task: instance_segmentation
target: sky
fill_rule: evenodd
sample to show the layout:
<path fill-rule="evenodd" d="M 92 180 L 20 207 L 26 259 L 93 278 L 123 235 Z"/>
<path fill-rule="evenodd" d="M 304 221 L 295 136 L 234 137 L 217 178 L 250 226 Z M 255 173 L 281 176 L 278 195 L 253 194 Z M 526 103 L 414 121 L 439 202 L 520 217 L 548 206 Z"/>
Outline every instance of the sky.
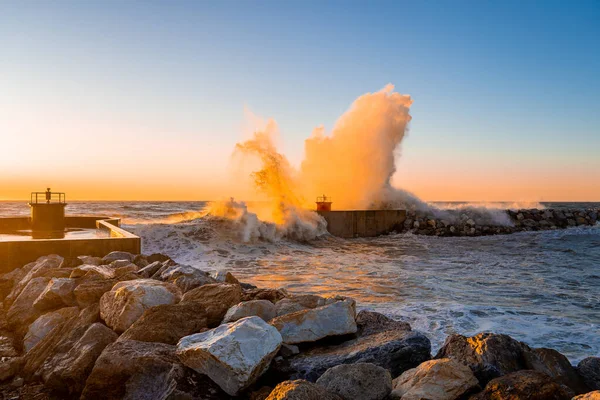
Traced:
<path fill-rule="evenodd" d="M 245 110 L 265 118 L 274 118 L 279 126 L 281 151 L 298 167 L 303 159 L 304 141 L 319 124 L 329 131 L 357 97 L 394 83 L 396 91 L 412 96 L 410 131 L 399 148 L 393 184 L 431 201 L 600 201 L 600 1 L 442 1 L 420 2 L 396 1 L 66 1 L 0 1 L 0 199 L 26 199 L 30 192 L 51 188 L 68 193 L 70 199 L 123 200 L 210 200 L 236 195 L 250 196 L 231 172 L 231 157 L 235 144 L 244 138 Z"/>

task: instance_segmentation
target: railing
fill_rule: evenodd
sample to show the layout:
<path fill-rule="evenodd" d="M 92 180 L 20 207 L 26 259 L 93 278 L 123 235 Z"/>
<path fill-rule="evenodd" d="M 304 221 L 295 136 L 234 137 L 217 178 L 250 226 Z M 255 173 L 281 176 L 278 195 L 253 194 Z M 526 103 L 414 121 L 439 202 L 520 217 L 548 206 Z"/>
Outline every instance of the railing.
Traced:
<path fill-rule="evenodd" d="M 331 197 L 323 196 L 319 197 L 318 196 L 316 202 L 320 203 L 323 202 L 332 202 L 332 201 Z"/>
<path fill-rule="evenodd" d="M 66 200 L 66 194 L 61 192 L 31 192 L 30 204 L 47 203 L 56 203 L 65 204 Z"/>

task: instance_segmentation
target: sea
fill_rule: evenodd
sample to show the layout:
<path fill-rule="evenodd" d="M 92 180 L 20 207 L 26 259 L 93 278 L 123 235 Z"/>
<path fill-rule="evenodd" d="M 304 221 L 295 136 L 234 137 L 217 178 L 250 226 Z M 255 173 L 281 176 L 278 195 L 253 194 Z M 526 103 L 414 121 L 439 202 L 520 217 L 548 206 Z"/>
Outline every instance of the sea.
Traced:
<path fill-rule="evenodd" d="M 231 226 L 203 216 L 204 202 L 71 202 L 66 209 L 68 214 L 94 214 L 120 217 L 125 228 L 141 236 L 144 254 L 159 252 L 167 254 L 180 263 L 206 270 L 228 270 L 241 280 L 261 287 L 286 288 L 290 293 L 324 295 L 341 294 L 355 298 L 361 309 L 373 310 L 407 322 L 431 338 L 434 355 L 449 334 L 473 335 L 483 331 L 507 334 L 534 347 L 553 348 L 565 354 L 573 364 L 588 356 L 600 356 L 600 226 L 477 237 L 432 237 L 401 233 L 372 238 L 342 239 L 326 235 L 307 243 L 283 239 L 273 241 L 259 240 L 246 244 Z M 29 210 L 25 202 L 0 202 L 0 216 L 28 215 Z M 600 203 L 541 203 L 541 207 L 560 209 L 600 208 Z"/>

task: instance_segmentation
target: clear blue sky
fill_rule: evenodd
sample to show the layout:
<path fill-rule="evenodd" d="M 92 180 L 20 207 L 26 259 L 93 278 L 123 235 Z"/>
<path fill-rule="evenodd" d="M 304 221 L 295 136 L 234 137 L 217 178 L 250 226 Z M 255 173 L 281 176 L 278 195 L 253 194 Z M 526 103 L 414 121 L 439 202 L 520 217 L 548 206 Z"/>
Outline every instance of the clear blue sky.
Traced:
<path fill-rule="evenodd" d="M 54 174 L 91 164 L 112 171 L 103 161 L 79 154 L 76 141 L 124 149 L 138 146 L 127 158 L 140 165 L 145 146 L 150 159 L 161 155 L 152 149 L 162 143 L 181 143 L 181 159 L 174 164 L 187 171 L 194 169 L 207 185 L 218 185 L 207 175 L 225 173 L 228 155 L 238 138 L 245 104 L 258 115 L 275 118 L 282 129 L 285 152 L 295 164 L 302 159 L 303 141 L 319 123 L 329 129 L 357 96 L 393 82 L 397 91 L 413 96 L 411 132 L 405 142 L 396 181 L 430 200 L 444 200 L 444 194 L 427 187 L 426 180 L 445 179 L 444 173 L 465 174 L 465 185 L 481 182 L 477 169 L 493 180 L 524 174 L 519 182 L 563 182 L 552 190 L 522 197 L 533 200 L 552 200 L 568 189 L 568 175 L 590 184 L 585 200 L 600 200 L 600 156 L 600 1 L 433 1 L 429 2 L 271 1 L 0 1 L 0 139 L 10 138 L 0 163 L 0 186 L 33 175 L 32 159 L 44 159 L 52 164 L 50 154 L 71 160 L 57 163 Z M 464 191 L 469 199 L 486 199 L 486 187 Z M 67 150 L 41 137 L 50 132 L 60 137 Z M 106 127 L 102 137 L 81 127 Z M 503 199 L 519 200 L 509 190 Z M 222 157 L 222 166 L 210 157 Z"/>

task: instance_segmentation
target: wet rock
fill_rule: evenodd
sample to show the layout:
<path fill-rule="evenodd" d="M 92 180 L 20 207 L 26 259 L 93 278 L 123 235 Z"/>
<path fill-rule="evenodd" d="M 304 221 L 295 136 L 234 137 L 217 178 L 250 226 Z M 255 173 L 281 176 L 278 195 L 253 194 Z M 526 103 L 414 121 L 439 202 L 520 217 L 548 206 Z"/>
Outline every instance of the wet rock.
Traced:
<path fill-rule="evenodd" d="M 169 266 L 167 269 L 160 273 L 160 279 L 164 281 L 172 283 L 179 287 L 183 294 L 195 288 L 211 283 L 215 283 L 215 280 L 211 278 L 207 272 L 185 265 L 175 265 L 173 266 Z"/>
<path fill-rule="evenodd" d="M 44 311 L 54 309 L 61 307 L 76 305 L 74 291 L 77 285 L 77 281 L 69 278 L 52 278 L 49 282 L 44 290 L 33 303 L 33 307 L 40 311 Z"/>
<path fill-rule="evenodd" d="M 7 323 L 14 329 L 21 329 L 28 326 L 32 322 L 42 313 L 33 307 L 33 303 L 45 289 L 50 279 L 45 277 L 38 277 L 30 280 L 26 286 L 22 290 L 10 307 L 7 313 Z"/>
<path fill-rule="evenodd" d="M 577 369 L 578 374 L 580 375 L 588 387 L 593 390 L 600 390 L 600 357 L 589 357 L 584 359 L 578 364 Z"/>
<path fill-rule="evenodd" d="M 134 340 L 148 342 L 157 342 L 175 345 L 182 337 L 197 333 L 207 327 L 207 318 L 201 303 L 192 301 L 175 304 L 155 306 L 145 311 L 143 315 L 128 329 L 120 336 L 119 340 Z"/>
<path fill-rule="evenodd" d="M 257 316 L 267 322 L 276 316 L 276 310 L 274 304 L 267 300 L 253 300 L 246 302 L 242 302 L 230 308 L 225 315 L 222 323 L 226 323 L 233 322 L 246 317 L 253 316 Z"/>
<path fill-rule="evenodd" d="M 281 300 L 289 296 L 289 295 L 285 289 L 261 289 L 257 288 L 257 289 L 244 290 L 241 300 L 243 301 L 258 300 L 264 299 L 276 303 Z"/>
<path fill-rule="evenodd" d="M 59 310 L 47 313 L 37 318 L 30 326 L 23 340 L 23 347 L 25 352 L 28 352 L 53 329 L 63 323 L 67 320 L 74 317 L 79 314 L 79 307 L 60 308 Z"/>
<path fill-rule="evenodd" d="M 177 346 L 177 354 L 182 362 L 187 366 L 202 374 L 207 375 L 227 393 L 231 395 L 235 395 L 254 382 L 268 368 L 271 361 L 279 349 L 282 342 L 281 336 L 276 329 L 266 323 L 258 317 L 247 317 L 233 323 L 222 325 L 209 331 L 188 336 L 181 339 Z"/>
<path fill-rule="evenodd" d="M 275 318 L 270 322 L 281 334 L 285 343 L 292 344 L 315 341 L 330 336 L 350 334 L 356 332 L 357 328 L 355 320 L 355 310 L 351 301 L 340 301 L 329 305 L 313 309 L 305 310 Z"/>
<path fill-rule="evenodd" d="M 468 366 L 453 360 L 447 358 L 427 361 L 414 368 L 407 371 L 393 381 L 393 390 L 389 398 L 396 400 L 419 400 L 423 399 L 452 400 L 458 399 L 462 396 L 479 387 L 478 381 Z"/>
<path fill-rule="evenodd" d="M 525 345 L 511 338 L 510 336 L 490 333 L 481 333 L 471 337 L 467 337 L 455 334 L 448 337 L 436 356 L 436 358 L 450 358 L 460 362 L 470 367 L 482 386 L 486 384 L 490 379 L 527 368 L 526 366 L 523 354 L 524 349 L 528 349 Z"/>
<path fill-rule="evenodd" d="M 134 260 L 135 256 L 132 254 L 127 252 L 121 251 L 113 251 L 102 258 L 102 264 L 106 265 L 109 264 L 114 261 L 119 260 L 126 260 L 131 262 Z"/>
<path fill-rule="evenodd" d="M 544 373 L 554 379 L 558 382 L 568 386 L 576 393 L 585 393 L 588 389 L 586 385 L 566 357 L 555 350 L 544 348 L 537 348 L 524 352 L 526 368 L 538 371 Z"/>
<path fill-rule="evenodd" d="M 123 332 L 129 328 L 148 308 L 164 304 L 173 304 L 178 302 L 181 298 L 181 291 L 174 285 L 169 283 L 161 282 L 149 279 L 137 279 L 139 280 L 126 281 L 117 283 L 111 290 L 102 295 L 100 302 L 100 315 L 107 325 L 117 332 Z"/>
<path fill-rule="evenodd" d="M 108 345 L 97 360 L 86 382 L 80 400 L 94 400 L 98 399 L 109 400 L 132 399 L 191 399 L 204 400 L 223 399 L 227 398 L 219 388 L 207 378 L 200 376 L 183 366 L 176 357 L 175 346 L 159 343 L 142 342 L 131 340 L 122 340 Z"/>
<path fill-rule="evenodd" d="M 63 356 L 63 354 L 67 353 L 91 325 L 99 320 L 99 306 L 96 304 L 82 310 L 76 315 L 70 318 L 57 326 L 53 329 L 28 352 L 25 357 L 25 364 L 23 368 L 23 377 L 30 379 L 35 376 L 40 377 L 47 376 L 49 372 L 47 368 L 51 369 L 54 364 L 54 360 Z"/>
<path fill-rule="evenodd" d="M 416 367 L 422 362 L 430 359 L 431 344 L 425 335 L 418 331 L 392 330 L 356 337 L 338 344 L 317 344 L 311 348 L 305 349 L 299 354 L 287 359 L 276 360 L 272 366 L 271 371 L 276 379 L 304 379 L 315 382 L 327 369 L 342 364 L 348 364 L 360 362 L 372 363 L 390 371 L 393 376 L 397 376 L 408 369 Z"/>
<path fill-rule="evenodd" d="M 361 399 L 366 400 L 383 400 L 389 395 L 392 389 L 392 379 L 390 373 L 385 369 L 370 363 L 356 363 L 354 364 L 344 364 L 333 367 L 329 369 L 316 381 L 317 385 L 324 387 L 329 392 L 337 394 L 345 400 Z"/>
<path fill-rule="evenodd" d="M 241 296 L 241 287 L 238 285 L 217 283 L 219 284 L 208 284 L 191 290 L 183 295 L 182 302 L 187 302 L 192 301 L 201 303 L 206 313 L 209 327 L 217 326 L 223 319 L 228 309 L 240 302 Z"/>
<path fill-rule="evenodd" d="M 409 323 L 394 320 L 382 314 L 375 312 L 365 310 L 361 310 L 356 317 L 356 322 L 358 329 L 358 335 L 364 336 L 390 330 L 399 330 L 410 331 L 411 327 Z"/>
<path fill-rule="evenodd" d="M 305 380 L 295 380 L 291 381 L 287 381 L 279 383 L 265 400 L 342 400 L 342 398 L 335 394 L 328 392 L 327 390 L 320 386 Z"/>
<path fill-rule="evenodd" d="M 93 323 L 85 332 L 81 338 L 75 342 L 73 346 L 64 356 L 55 358 L 54 365 L 46 366 L 50 372 L 46 381 L 47 386 L 58 392 L 61 392 L 70 396 L 79 395 L 83 389 L 87 378 L 91 372 L 96 361 L 106 346 L 115 341 L 118 336 L 114 331 L 100 323 Z"/>
<path fill-rule="evenodd" d="M 570 389 L 553 381 L 550 377 L 540 372 L 528 370 L 523 370 L 506 375 L 492 380 L 488 383 L 483 391 L 471 397 L 470 400 L 519 400 L 523 399 L 536 400 L 569 400 L 575 395 Z"/>

